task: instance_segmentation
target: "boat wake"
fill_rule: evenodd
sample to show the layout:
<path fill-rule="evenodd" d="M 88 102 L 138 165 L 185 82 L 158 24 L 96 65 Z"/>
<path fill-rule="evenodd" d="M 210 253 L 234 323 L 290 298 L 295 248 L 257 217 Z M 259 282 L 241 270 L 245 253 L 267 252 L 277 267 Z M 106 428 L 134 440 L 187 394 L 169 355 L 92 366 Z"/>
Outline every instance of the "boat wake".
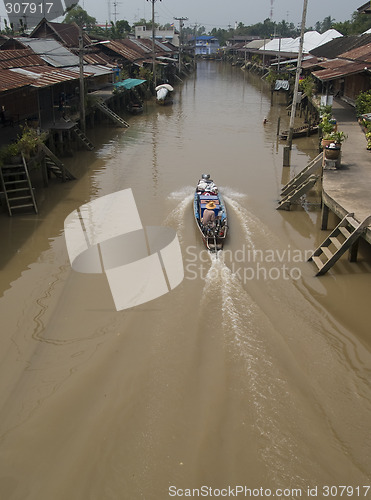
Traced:
<path fill-rule="evenodd" d="M 293 405 L 290 397 L 289 382 L 279 368 L 268 346 L 269 338 L 276 337 L 277 333 L 269 319 L 244 288 L 240 280 L 225 263 L 222 250 L 216 254 L 209 253 L 210 261 L 210 267 L 205 279 L 205 283 L 202 295 L 201 310 L 205 310 L 210 302 L 220 301 L 221 307 L 221 317 L 222 331 L 228 352 L 232 357 L 233 370 L 239 371 L 233 379 L 241 381 L 241 391 L 249 402 L 249 410 L 251 414 L 245 417 L 250 419 L 257 435 L 262 444 L 259 451 L 261 458 L 272 474 L 272 479 L 289 483 L 291 471 L 282 466 L 282 458 L 283 450 L 299 462 L 300 450 L 296 448 L 298 440 L 291 432 L 295 422 L 283 421 L 276 417 L 282 408 L 282 414 L 287 414 L 287 409 Z M 297 478 L 298 482 L 305 484 L 305 478 Z M 285 426 L 287 432 L 281 431 Z M 238 359 L 244 362 L 234 362 Z"/>
<path fill-rule="evenodd" d="M 318 450 L 325 450 L 328 443 L 323 437 L 331 434 L 330 444 L 335 447 L 338 442 L 337 432 L 338 424 L 333 422 L 327 407 L 327 401 L 317 390 L 312 376 L 308 377 L 309 366 L 302 367 L 290 348 L 293 334 L 304 352 L 311 352 L 311 356 L 337 367 L 337 352 L 333 354 L 329 332 L 324 340 L 318 334 L 324 330 L 316 310 L 298 295 L 298 285 L 291 280 L 265 279 L 263 283 L 257 279 L 249 279 L 248 286 L 237 270 L 251 265 L 250 254 L 241 262 L 237 236 L 229 245 L 234 251 L 228 248 L 217 253 L 208 253 L 204 250 L 192 255 L 192 262 L 198 270 L 195 283 L 203 283 L 200 302 L 200 329 L 205 330 L 205 310 L 213 319 L 211 327 L 219 326 L 218 333 L 226 347 L 222 346 L 229 372 L 228 377 L 233 383 L 232 391 L 241 396 L 241 406 L 258 444 L 259 459 L 265 466 L 275 484 L 291 484 L 294 463 L 296 485 L 303 488 L 310 481 L 318 484 L 328 460 L 319 462 L 314 459 L 311 450 L 316 446 Z M 232 221 L 231 234 L 240 235 L 248 244 L 247 253 L 250 248 L 262 253 L 278 251 L 284 245 L 271 230 L 246 208 L 246 196 L 229 188 L 220 188 Z M 166 218 L 165 223 L 175 228 L 180 239 L 185 239 L 185 227 L 189 226 L 194 187 L 186 187 L 171 194 L 168 198 L 176 207 Z M 287 332 L 279 321 L 291 315 L 300 334 L 295 331 Z M 314 437 L 306 428 L 308 421 L 315 422 L 318 436 Z M 287 256 L 278 259 L 277 265 L 287 260 Z M 316 344 L 309 343 L 314 335 Z M 307 478 L 307 470 L 311 470 L 311 477 Z M 324 348 L 314 347 L 321 342 Z M 354 467 L 350 457 L 349 463 Z"/>
<path fill-rule="evenodd" d="M 241 204 L 238 200 L 241 200 L 247 196 L 229 189 L 223 189 L 222 193 L 227 205 L 227 209 L 232 210 L 242 228 L 244 236 L 248 242 L 251 248 L 255 248 L 255 241 L 257 236 L 261 237 L 265 239 L 269 236 L 271 242 L 272 236 L 271 231 L 255 216 Z"/>
<path fill-rule="evenodd" d="M 184 226 L 185 215 L 186 211 L 190 206 L 194 198 L 194 187 L 188 186 L 176 191 L 172 192 L 168 197 L 169 200 L 176 201 L 177 203 L 176 207 L 172 210 L 166 218 L 163 223 L 166 227 L 167 226 L 173 227 L 177 231 L 178 237 L 181 242 L 184 240 L 182 235 Z"/>

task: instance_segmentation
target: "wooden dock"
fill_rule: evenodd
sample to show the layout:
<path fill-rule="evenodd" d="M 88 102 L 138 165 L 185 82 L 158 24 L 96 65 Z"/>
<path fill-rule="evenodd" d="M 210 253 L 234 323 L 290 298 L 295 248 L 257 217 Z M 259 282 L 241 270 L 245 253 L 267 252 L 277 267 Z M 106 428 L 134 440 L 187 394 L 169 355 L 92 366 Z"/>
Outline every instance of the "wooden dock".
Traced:
<path fill-rule="evenodd" d="M 323 200 L 322 229 L 327 229 L 327 222 L 329 209 L 342 220 L 350 212 L 359 223 L 371 215 L 371 152 L 366 149 L 367 142 L 355 116 L 355 108 L 344 102 L 334 98 L 333 114 L 337 120 L 339 130 L 344 131 L 349 138 L 342 144 L 342 152 L 341 167 L 337 169 L 323 169 Z M 368 227 L 363 236 L 366 241 L 371 244 L 371 227 Z"/>

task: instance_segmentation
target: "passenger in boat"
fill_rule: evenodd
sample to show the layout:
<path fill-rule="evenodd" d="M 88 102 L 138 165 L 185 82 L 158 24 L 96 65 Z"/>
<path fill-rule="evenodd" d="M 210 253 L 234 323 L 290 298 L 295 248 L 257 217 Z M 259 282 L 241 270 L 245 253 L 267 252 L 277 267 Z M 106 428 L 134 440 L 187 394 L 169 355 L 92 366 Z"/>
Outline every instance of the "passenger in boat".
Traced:
<path fill-rule="evenodd" d="M 206 204 L 206 205 L 205 209 L 203 213 L 202 222 L 204 226 L 208 225 L 213 227 L 215 224 L 215 214 L 214 209 L 216 208 L 216 204 L 212 201 L 211 201 Z"/>

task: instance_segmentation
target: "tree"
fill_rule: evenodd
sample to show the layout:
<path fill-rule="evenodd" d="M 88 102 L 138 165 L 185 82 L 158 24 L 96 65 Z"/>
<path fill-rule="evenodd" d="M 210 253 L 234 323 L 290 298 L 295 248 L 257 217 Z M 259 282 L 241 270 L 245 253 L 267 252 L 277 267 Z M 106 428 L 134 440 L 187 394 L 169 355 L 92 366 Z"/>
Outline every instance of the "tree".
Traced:
<path fill-rule="evenodd" d="M 347 21 L 335 23 L 333 24 L 333 28 L 340 32 L 343 36 L 347 36 L 351 34 L 351 23 L 348 19 Z"/>
<path fill-rule="evenodd" d="M 9 27 L 8 23 L 6 19 L 4 19 L 5 29 L 3 32 L 7 35 L 13 35 L 14 33 L 13 26 L 13 22 L 12 24 L 11 22 Z"/>
<path fill-rule="evenodd" d="M 332 27 L 340 32 L 344 35 L 356 35 L 361 34 L 371 28 L 371 16 L 360 13 L 356 11 L 352 15 L 352 17 L 350 21 L 341 22 L 337 23 L 333 23 Z"/>
<path fill-rule="evenodd" d="M 193 27 L 189 27 L 183 28 L 183 32 L 185 36 L 189 37 L 193 37 L 196 35 L 196 37 L 201 36 L 206 34 L 205 27 L 203 26 L 201 26 L 196 29 L 196 33 L 195 32 L 195 28 Z"/>
<path fill-rule="evenodd" d="M 97 22 L 95 18 L 88 15 L 88 13 L 80 6 L 78 5 L 69 10 L 63 22 L 70 24 L 74 22 L 81 27 L 91 28 L 97 24 Z"/>
<path fill-rule="evenodd" d="M 129 24 L 128 21 L 124 20 L 120 20 L 115 23 L 111 22 L 111 38 L 114 39 L 124 39 L 129 32 L 130 34 L 131 28 Z"/>
<path fill-rule="evenodd" d="M 281 37 L 296 37 L 297 35 L 297 30 L 294 24 L 292 23 L 288 24 L 285 20 L 282 20 L 281 22 L 277 24 L 276 31 Z"/>
<path fill-rule="evenodd" d="M 330 15 L 323 19 L 321 33 L 322 33 L 330 29 L 331 29 L 332 25 L 335 20 L 336 19 L 332 19 Z"/>

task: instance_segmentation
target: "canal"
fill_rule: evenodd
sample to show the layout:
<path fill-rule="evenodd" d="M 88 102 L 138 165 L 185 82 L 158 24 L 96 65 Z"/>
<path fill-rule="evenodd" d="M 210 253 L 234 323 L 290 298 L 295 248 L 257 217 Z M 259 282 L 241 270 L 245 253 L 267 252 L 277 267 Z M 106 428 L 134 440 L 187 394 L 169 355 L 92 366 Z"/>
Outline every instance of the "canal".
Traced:
<path fill-rule="evenodd" d="M 270 93 L 259 77 L 222 63 L 200 62 L 196 73 L 177 88 L 171 108 L 148 103 L 144 115 L 131 117 L 129 130 L 100 126 L 86 132 L 96 147 L 92 152 L 79 152 L 64 162 L 79 180 L 38 190 L 40 215 L 0 216 L 0 284 L 0 498 L 10 500 L 162 500 L 194 488 L 211 488 L 213 492 L 238 486 L 274 492 L 285 488 L 287 498 L 307 497 L 308 487 L 321 498 L 326 486 L 349 486 L 347 497 L 365 496 L 363 486 L 371 483 L 371 414 L 369 296 L 370 250 L 364 245 L 358 265 L 342 260 L 325 277 L 315 278 L 315 267 L 305 260 L 326 235 L 320 228 L 319 197 L 314 193 L 303 207 L 289 212 L 276 211 L 281 185 L 316 156 L 317 138 L 295 139 L 290 168 L 282 168 L 283 146 L 276 138 L 277 120 L 280 115 L 283 129 L 289 126 L 285 98 L 275 95 L 272 107 Z M 170 293 L 131 309 L 116 312 L 105 275 L 81 274 L 71 270 L 62 226 L 67 215 L 84 203 L 125 188 L 131 188 L 144 226 L 169 226 L 176 230 L 181 244 L 184 267 L 184 281 Z M 204 250 L 193 220 L 192 201 L 195 184 L 203 173 L 210 173 L 224 195 L 229 215 L 230 235 L 223 252 L 217 260 Z"/>

